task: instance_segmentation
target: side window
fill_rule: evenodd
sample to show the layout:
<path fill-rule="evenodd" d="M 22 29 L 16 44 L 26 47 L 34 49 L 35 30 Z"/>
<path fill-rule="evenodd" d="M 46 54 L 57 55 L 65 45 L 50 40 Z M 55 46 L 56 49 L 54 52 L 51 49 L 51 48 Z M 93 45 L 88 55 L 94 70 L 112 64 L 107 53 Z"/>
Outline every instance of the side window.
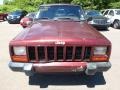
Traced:
<path fill-rule="evenodd" d="M 26 15 L 27 13 L 27 11 L 23 11 L 23 14 Z"/>
<path fill-rule="evenodd" d="M 104 15 L 107 15 L 109 11 L 108 9 L 107 11 L 105 11 Z"/>
<path fill-rule="evenodd" d="M 102 13 L 103 15 L 105 11 L 104 10 L 100 12 Z"/>
<path fill-rule="evenodd" d="M 109 13 L 109 15 L 114 16 L 114 11 L 112 9 Z"/>

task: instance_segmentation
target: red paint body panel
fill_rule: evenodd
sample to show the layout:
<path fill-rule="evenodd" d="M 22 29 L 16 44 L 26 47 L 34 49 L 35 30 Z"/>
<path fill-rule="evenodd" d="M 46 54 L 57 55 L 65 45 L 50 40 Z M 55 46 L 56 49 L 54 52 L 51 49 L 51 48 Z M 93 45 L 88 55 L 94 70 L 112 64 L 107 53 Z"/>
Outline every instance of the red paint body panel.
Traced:
<path fill-rule="evenodd" d="M 91 26 L 89 25 L 85 22 L 64 21 L 41 21 L 37 23 L 32 25 L 32 26 L 27 28 L 23 31 L 15 38 L 10 42 L 10 44 L 15 45 L 54 45 L 56 41 L 63 41 L 66 43 L 64 44 L 70 45 L 68 44 L 73 45 L 86 45 L 84 46 L 89 45 L 87 46 L 92 45 L 110 45 L 111 43 L 101 34 Z"/>
<path fill-rule="evenodd" d="M 29 25 L 27 23 L 31 21 L 29 17 L 25 17 L 21 19 L 20 24 L 20 25 L 25 28 Z"/>
<path fill-rule="evenodd" d="M 0 20 L 5 20 L 5 18 L 6 18 L 8 14 L 0 13 Z"/>

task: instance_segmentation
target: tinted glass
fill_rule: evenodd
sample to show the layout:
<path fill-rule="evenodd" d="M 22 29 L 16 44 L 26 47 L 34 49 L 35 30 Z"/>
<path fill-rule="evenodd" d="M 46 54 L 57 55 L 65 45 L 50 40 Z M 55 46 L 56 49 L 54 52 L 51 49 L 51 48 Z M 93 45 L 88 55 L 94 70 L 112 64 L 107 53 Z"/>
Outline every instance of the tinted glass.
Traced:
<path fill-rule="evenodd" d="M 83 18 L 83 12 L 79 6 L 75 6 L 63 5 L 55 5 L 53 6 L 42 6 L 40 7 L 40 11 L 37 13 L 36 18 L 39 19 L 53 19 L 60 18 L 64 19 L 69 18 L 77 20 L 80 20 L 80 18 Z"/>
<path fill-rule="evenodd" d="M 22 14 L 22 11 L 15 11 L 10 14 L 18 15 Z"/>
<path fill-rule="evenodd" d="M 96 11 L 89 11 L 88 10 L 87 15 L 92 16 L 100 16 L 102 14 L 100 12 Z"/>
<path fill-rule="evenodd" d="M 104 15 L 107 15 L 109 11 L 108 9 L 107 11 L 105 11 Z"/>
<path fill-rule="evenodd" d="M 109 13 L 109 15 L 114 16 L 114 11 L 112 9 Z"/>
<path fill-rule="evenodd" d="M 37 13 L 30 13 L 25 16 L 27 17 L 34 18 L 36 14 Z"/>
<path fill-rule="evenodd" d="M 120 15 L 120 10 L 116 10 L 116 14 L 119 15 Z"/>

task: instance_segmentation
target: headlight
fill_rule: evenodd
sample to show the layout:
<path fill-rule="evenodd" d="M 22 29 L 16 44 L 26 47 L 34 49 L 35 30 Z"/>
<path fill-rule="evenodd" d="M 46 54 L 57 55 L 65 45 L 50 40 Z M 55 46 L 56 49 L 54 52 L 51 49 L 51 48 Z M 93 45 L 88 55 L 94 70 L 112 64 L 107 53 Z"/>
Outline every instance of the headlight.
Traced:
<path fill-rule="evenodd" d="M 17 16 L 17 18 L 20 18 L 20 16 Z"/>
<path fill-rule="evenodd" d="M 9 19 L 9 16 L 7 16 L 7 19 Z"/>
<path fill-rule="evenodd" d="M 14 53 L 16 55 L 26 55 L 26 47 L 22 46 L 17 46 L 19 47 L 15 46 L 17 47 L 13 47 Z"/>
<path fill-rule="evenodd" d="M 96 23 L 92 20 L 93 21 L 89 21 L 88 24 L 94 24 Z"/>
<path fill-rule="evenodd" d="M 106 21 L 109 23 L 112 21 L 108 20 Z"/>
<path fill-rule="evenodd" d="M 107 47 L 95 47 L 94 50 L 94 55 L 106 55 L 107 49 Z"/>

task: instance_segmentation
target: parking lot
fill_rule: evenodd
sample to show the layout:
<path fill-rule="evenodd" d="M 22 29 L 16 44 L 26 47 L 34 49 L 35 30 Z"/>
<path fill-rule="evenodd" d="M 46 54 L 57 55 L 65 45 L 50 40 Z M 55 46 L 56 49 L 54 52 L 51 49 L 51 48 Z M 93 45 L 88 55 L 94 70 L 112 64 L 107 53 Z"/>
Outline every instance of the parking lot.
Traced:
<path fill-rule="evenodd" d="M 103 75 L 99 74 L 94 75 L 96 76 L 89 77 L 85 76 L 82 74 L 78 74 L 74 75 L 72 74 L 70 75 L 66 74 L 62 75 L 64 74 L 57 75 L 59 74 L 51 75 L 47 75 L 43 76 L 37 75 L 30 77 L 25 76 L 25 74 L 24 73 L 16 72 L 12 72 L 8 67 L 8 62 L 10 61 L 9 50 L 9 41 L 14 37 L 20 32 L 23 30 L 21 26 L 16 24 L 13 24 L 11 25 L 6 22 L 0 22 L 0 90 L 43 90 L 41 89 L 46 90 L 120 90 L 120 82 L 119 84 L 120 78 L 120 38 L 120 30 L 114 29 L 110 27 L 108 31 L 99 31 L 103 34 L 112 42 L 112 51 L 110 60 L 112 64 L 112 68 L 107 72 L 103 73 Z"/>

